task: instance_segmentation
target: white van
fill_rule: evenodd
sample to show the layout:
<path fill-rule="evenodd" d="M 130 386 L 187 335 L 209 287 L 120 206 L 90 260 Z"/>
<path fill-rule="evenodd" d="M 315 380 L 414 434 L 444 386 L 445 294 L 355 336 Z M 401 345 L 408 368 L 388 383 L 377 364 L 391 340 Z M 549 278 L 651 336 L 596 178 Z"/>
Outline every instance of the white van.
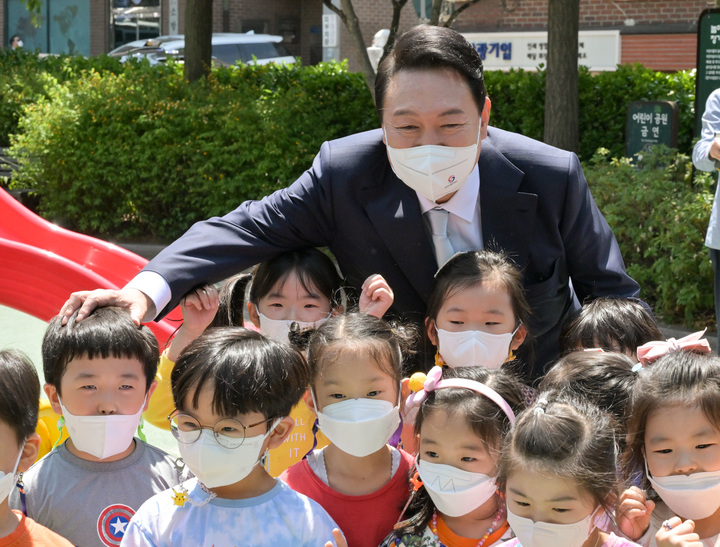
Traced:
<path fill-rule="evenodd" d="M 213 33 L 212 38 L 212 53 L 213 61 L 219 64 L 227 66 L 233 65 L 237 62 L 264 64 L 271 62 L 286 63 L 294 64 L 295 60 L 282 43 L 283 37 L 274 35 L 256 34 L 251 31 L 247 33 Z M 183 59 L 185 43 L 183 35 L 160 36 L 149 40 L 139 40 L 125 44 L 109 52 L 110 56 L 120 57 L 122 62 L 131 57 L 147 57 L 152 64 L 163 62 L 168 58 Z"/>

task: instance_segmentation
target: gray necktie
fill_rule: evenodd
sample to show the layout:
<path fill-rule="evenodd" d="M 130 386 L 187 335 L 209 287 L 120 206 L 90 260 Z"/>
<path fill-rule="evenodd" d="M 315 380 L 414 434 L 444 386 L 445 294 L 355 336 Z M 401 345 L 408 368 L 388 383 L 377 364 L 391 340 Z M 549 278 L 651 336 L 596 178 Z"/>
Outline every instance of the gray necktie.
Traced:
<path fill-rule="evenodd" d="M 431 229 L 432 235 L 432 239 L 435 250 L 435 254 L 439 267 L 442 267 L 455 253 L 452 245 L 448 237 L 447 228 L 449 212 L 443 209 L 435 208 L 426 212 Z"/>

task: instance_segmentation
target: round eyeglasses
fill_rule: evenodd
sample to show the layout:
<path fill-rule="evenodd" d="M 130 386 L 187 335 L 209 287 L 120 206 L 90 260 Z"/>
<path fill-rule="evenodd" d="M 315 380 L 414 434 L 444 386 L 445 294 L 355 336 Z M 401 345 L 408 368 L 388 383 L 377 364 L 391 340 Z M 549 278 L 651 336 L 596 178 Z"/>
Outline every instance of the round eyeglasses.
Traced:
<path fill-rule="evenodd" d="M 170 424 L 170 429 L 174 437 L 180 442 L 184 444 L 191 444 L 200 439 L 203 430 L 211 430 L 217 443 L 224 447 L 233 449 L 238 447 L 243 444 L 246 436 L 246 430 L 253 427 L 272 421 L 272 418 L 265 419 L 256 423 L 245 426 L 240 421 L 232 419 L 224 419 L 220 420 L 212 427 L 206 426 L 202 426 L 196 418 L 186 414 L 179 413 L 169 416 Z"/>

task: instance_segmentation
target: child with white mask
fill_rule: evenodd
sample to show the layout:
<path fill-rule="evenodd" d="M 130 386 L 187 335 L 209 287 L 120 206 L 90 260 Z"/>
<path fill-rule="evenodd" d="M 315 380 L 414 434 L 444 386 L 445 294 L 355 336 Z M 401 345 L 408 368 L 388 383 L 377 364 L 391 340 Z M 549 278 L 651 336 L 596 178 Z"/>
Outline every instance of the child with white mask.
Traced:
<path fill-rule="evenodd" d="M 195 476 L 178 487 L 154 496 L 141 507 L 128 527 L 121 546 L 172 546 L 197 547 L 211 545 L 286 545 L 309 546 L 322 545 L 333 536 L 334 522 L 320 506 L 268 474 L 261 464 L 267 450 L 281 445 L 291 432 L 294 424 L 288 413 L 306 391 L 309 376 L 307 362 L 297 350 L 242 327 L 222 327 L 210 330 L 192 342 L 181 354 L 171 374 L 172 392 L 176 408 L 170 417 L 171 429 L 178 442 L 181 457 Z"/>
<path fill-rule="evenodd" d="M 55 533 L 19 512 L 11 510 L 8 503 L 8 495 L 14 490 L 21 474 L 31 466 L 37 456 L 40 438 L 35 431 L 38 420 L 38 400 L 40 393 L 39 381 L 33 364 L 22 353 L 12 350 L 2 350 L 0 354 L 0 423 L 0 545 L 18 547 L 38 546 L 43 547 L 71 547 L 71 543 Z"/>
<path fill-rule="evenodd" d="M 97 309 L 82 322 L 76 322 L 74 316 L 64 327 L 57 316 L 51 321 L 43 339 L 42 350 L 46 394 L 54 411 L 61 416 L 70 438 L 31 467 L 23 476 L 25 496 L 12 493 L 11 506 L 26 510 L 28 516 L 66 538 L 74 544 L 92 547 L 119 543 L 129 520 L 142 503 L 153 495 L 179 483 L 180 473 L 173 457 L 134 436 L 156 385 L 154 380 L 159 356 L 157 339 L 147 327 L 135 325 L 126 309 L 107 307 Z"/>
<path fill-rule="evenodd" d="M 610 415 L 588 402 L 551 391 L 539 394 L 538 401 L 520 415 L 505 441 L 499 463 L 499 484 L 506 494 L 508 521 L 516 538 L 502 545 L 509 547 L 628 547 L 637 545 L 614 534 L 613 508 L 620 491 L 618 471 L 618 451 L 613 420 Z"/>
<path fill-rule="evenodd" d="M 403 354 L 412 344 L 412 332 L 399 326 L 393 327 L 381 319 L 361 313 L 353 313 L 332 318 L 319 328 L 310 340 L 308 357 L 311 373 L 306 403 L 317 414 L 320 431 L 324 432 L 332 444 L 308 454 L 307 458 L 287 470 L 281 477 L 293 488 L 320 503 L 341 528 L 351 547 L 363 546 L 376 547 L 391 530 L 400 515 L 409 495 L 409 471 L 414 458 L 402 450 L 391 446 L 391 437 L 399 438 Z"/>
<path fill-rule="evenodd" d="M 446 368 L 434 367 L 421 384 L 411 386 L 417 390 L 406 400 L 406 409 L 415 409 L 415 431 L 418 436 L 417 472 L 413 481 L 414 491 L 406 512 L 411 517 L 398 524 L 382 545 L 389 547 L 421 545 L 455 547 L 470 545 L 494 546 L 511 537 L 505 514 L 505 500 L 497 491 L 496 482 L 498 458 L 503 439 L 523 406 L 520 385 L 513 375 L 503 370 L 491 370 L 478 367 Z M 415 375 L 412 384 L 423 379 Z"/>
<path fill-rule="evenodd" d="M 257 329 L 269 338 L 305 350 L 311 333 L 330 317 L 343 312 L 346 298 L 341 279 L 333 262 L 327 255 L 315 248 L 305 248 L 284 253 L 255 267 L 252 274 L 244 273 L 233 276 L 224 281 L 218 292 L 213 286 L 200 287 L 185 296 L 181 302 L 183 323 L 167 349 L 162 355 L 158 371 L 159 387 L 145 417 L 151 424 L 168 429 L 167 415 L 174 409 L 169 379 L 174 364 L 182 350 L 209 327 L 228 326 L 242 326 Z M 315 417 L 304 402 L 300 401 L 289 415 L 295 420 L 295 429 L 286 442 L 269 452 L 266 468 L 271 475 L 276 477 L 303 457 L 313 446 L 312 426 Z M 393 302 L 392 292 L 382 276 L 376 275 L 366 279 L 359 301 L 360 311 L 381 317 Z M 327 446 L 328 440 L 322 434 L 317 437 L 318 446 Z M 245 313 L 251 322 L 245 324 Z"/>
<path fill-rule="evenodd" d="M 500 368 L 503 364 L 514 360 L 513 352 L 522 345 L 527 335 L 529 308 L 524 296 L 521 273 L 504 253 L 487 250 L 458 253 L 445 263 L 436 274 L 433 289 L 429 298 L 425 322 L 428 339 L 437 348 L 436 365 L 454 367 L 482 366 L 491 369 Z"/>
<path fill-rule="evenodd" d="M 680 350 L 666 343 L 667 354 L 641 370 L 628 408 L 627 443 L 624 455 L 624 472 L 629 481 L 640 477 L 640 483 L 624 492 L 620 499 L 618 518 L 621 531 L 630 538 L 645 546 L 683 545 L 700 547 L 720 545 L 720 360 L 716 357 L 689 350 Z"/>

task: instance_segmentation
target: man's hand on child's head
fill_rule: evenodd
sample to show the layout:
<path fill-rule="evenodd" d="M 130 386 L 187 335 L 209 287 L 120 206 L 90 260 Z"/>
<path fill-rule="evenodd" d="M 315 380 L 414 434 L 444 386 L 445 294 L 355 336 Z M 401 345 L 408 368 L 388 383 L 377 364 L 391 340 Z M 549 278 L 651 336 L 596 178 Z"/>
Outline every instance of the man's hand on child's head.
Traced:
<path fill-rule="evenodd" d="M 144 320 L 151 320 L 155 315 L 155 306 L 151 299 L 139 290 L 131 288 L 125 288 L 121 290 L 101 289 L 90 291 L 82 291 L 74 292 L 62 307 L 58 315 L 62 318 L 62 325 L 66 325 L 76 310 L 79 310 L 75 321 L 81 321 L 92 313 L 97 307 L 116 306 L 129 309 L 132 320 L 139 326 Z M 146 319 L 149 311 L 152 315 Z"/>

